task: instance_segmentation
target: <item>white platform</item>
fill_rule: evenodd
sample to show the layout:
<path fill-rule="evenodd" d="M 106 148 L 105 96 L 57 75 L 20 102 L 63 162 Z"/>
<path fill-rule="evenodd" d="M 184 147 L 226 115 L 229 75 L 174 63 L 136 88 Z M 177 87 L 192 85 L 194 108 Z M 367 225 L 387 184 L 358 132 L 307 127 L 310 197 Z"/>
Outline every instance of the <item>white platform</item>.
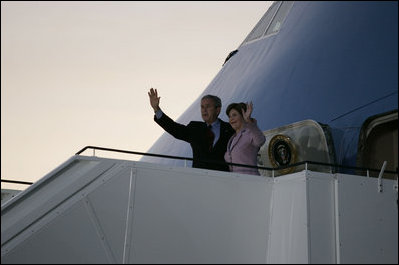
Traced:
<path fill-rule="evenodd" d="M 76 155 L 1 207 L 1 263 L 394 263 L 398 263 L 398 213 L 396 181 L 383 179 L 383 191 L 379 193 L 377 179 L 350 175 L 321 173 L 306 171 L 272 178 L 198 169 L 171 167 L 149 163 L 81 156 Z"/>

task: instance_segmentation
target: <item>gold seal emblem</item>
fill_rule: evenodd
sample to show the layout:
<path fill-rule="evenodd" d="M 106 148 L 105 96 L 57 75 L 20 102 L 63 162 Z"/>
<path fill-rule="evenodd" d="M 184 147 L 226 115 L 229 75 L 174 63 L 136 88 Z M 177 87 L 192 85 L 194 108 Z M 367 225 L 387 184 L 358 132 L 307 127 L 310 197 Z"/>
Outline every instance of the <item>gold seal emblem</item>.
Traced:
<path fill-rule="evenodd" d="M 268 148 L 269 159 L 272 165 L 275 167 L 287 166 L 296 162 L 296 150 L 294 145 L 289 137 L 284 135 L 280 134 L 276 135 L 270 140 Z M 294 172 L 294 167 L 290 167 L 292 168 L 288 168 L 280 170 L 282 174 Z"/>

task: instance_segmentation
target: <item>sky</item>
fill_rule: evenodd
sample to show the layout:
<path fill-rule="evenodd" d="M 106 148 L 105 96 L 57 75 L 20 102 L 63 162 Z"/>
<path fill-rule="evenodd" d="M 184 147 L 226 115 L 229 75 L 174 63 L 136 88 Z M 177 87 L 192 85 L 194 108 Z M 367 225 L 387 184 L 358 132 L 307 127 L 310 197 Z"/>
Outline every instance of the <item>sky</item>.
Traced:
<path fill-rule="evenodd" d="M 142 152 L 146 152 L 164 132 L 153 120 L 153 111 L 150 106 L 147 92 L 152 87 L 156 88 L 161 98 L 160 106 L 170 117 L 177 119 L 200 95 L 220 70 L 227 55 L 238 47 L 271 5 L 271 1 L 237 1 L 179 2 L 81 1 L 1 1 L 1 179 L 35 182 L 66 161 L 84 147 L 89 145 Z M 104 153 L 96 151 L 96 156 L 138 160 L 139 156 Z M 4 188 L 23 189 L 27 187 L 1 183 Z M 87 151 L 82 155 L 93 155 L 92 151 Z"/>

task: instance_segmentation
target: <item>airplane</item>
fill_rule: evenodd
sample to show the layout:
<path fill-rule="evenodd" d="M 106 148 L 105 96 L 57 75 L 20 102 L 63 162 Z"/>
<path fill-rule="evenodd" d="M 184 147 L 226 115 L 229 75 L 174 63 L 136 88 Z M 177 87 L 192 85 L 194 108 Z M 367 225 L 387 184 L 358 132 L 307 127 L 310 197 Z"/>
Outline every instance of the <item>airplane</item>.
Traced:
<path fill-rule="evenodd" d="M 199 108 L 202 96 L 208 94 L 220 96 L 225 108 L 229 103 L 252 101 L 254 105 L 253 116 L 267 138 L 259 153 L 258 162 L 261 177 L 190 167 L 191 148 L 188 144 L 174 138 L 165 132 L 138 162 L 81 155 L 87 148 L 138 154 L 130 151 L 88 146 L 28 188 L 2 204 L 1 213 L 2 263 L 315 263 L 398 263 L 398 141 L 398 2 L 275 1 L 237 49 L 228 55 L 219 72 L 202 93 L 176 121 L 183 124 L 201 119 Z M 228 119 L 222 110 L 221 119 Z"/>
<path fill-rule="evenodd" d="M 291 163 L 306 160 L 330 163 L 353 167 L 381 168 L 383 161 L 387 161 L 387 170 L 396 171 L 398 166 L 397 119 L 398 100 L 397 21 L 396 3 L 358 2 L 335 3 L 331 2 L 305 2 L 286 1 L 274 3 L 238 48 L 229 55 L 223 67 L 203 92 L 176 121 L 185 125 L 192 120 L 201 120 L 199 109 L 200 99 L 207 94 L 214 94 L 220 97 L 226 106 L 231 103 L 252 101 L 255 105 L 253 116 L 257 119 L 259 127 L 264 131 L 270 130 L 307 120 L 311 120 L 328 127 L 329 139 L 326 158 L 320 159 L 320 154 L 311 156 L 300 154 Z M 192 155 L 189 145 L 172 137 L 165 132 L 147 152 L 189 157 Z M 144 157 L 142 161 L 179 165 L 183 165 L 182 161 L 149 157 Z M 265 154 L 263 165 L 272 166 Z M 224 120 L 228 120 L 222 109 L 220 117 Z M 297 142 L 299 151 L 307 149 Z M 372 155 L 369 150 L 380 150 Z M 354 172 L 348 169 L 344 172 Z"/>

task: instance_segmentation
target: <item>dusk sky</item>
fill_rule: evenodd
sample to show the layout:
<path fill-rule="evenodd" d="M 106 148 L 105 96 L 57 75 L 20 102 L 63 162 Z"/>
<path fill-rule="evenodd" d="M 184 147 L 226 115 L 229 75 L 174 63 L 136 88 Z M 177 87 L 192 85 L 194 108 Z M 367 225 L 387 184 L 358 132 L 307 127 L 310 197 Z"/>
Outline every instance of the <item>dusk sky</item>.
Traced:
<path fill-rule="evenodd" d="M 227 55 L 238 47 L 267 10 L 272 2 L 226 2 L 222 1 L 196 2 L 83 2 L 1 1 L 1 178 L 34 182 L 56 168 L 85 146 L 91 145 L 142 152 L 146 152 L 164 131 L 153 121 L 153 112 L 146 92 L 152 87 L 157 88 L 161 98 L 161 108 L 176 120 L 199 96 L 220 70 Z M 128 158 L 124 156 L 120 158 L 135 160 L 139 158 L 132 156 Z M 104 157 L 111 157 L 108 152 Z"/>

